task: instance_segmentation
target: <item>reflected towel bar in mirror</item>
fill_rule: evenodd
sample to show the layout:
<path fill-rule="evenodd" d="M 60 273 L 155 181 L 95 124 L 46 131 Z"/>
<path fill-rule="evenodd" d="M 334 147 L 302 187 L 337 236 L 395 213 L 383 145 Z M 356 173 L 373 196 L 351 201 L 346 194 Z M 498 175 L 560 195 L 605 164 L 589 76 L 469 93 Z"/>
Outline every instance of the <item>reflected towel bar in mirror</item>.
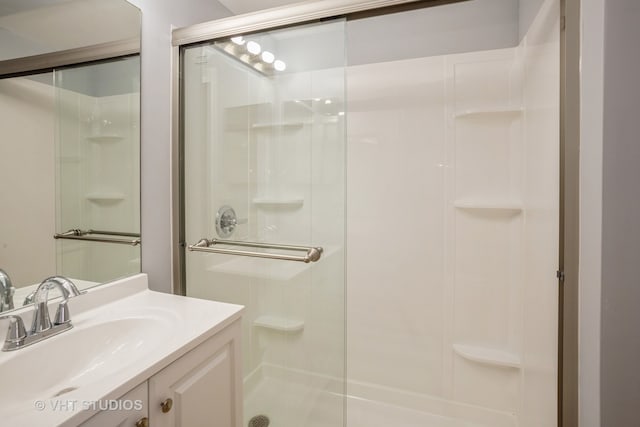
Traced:
<path fill-rule="evenodd" d="M 141 241 L 139 233 L 116 232 L 96 230 L 89 229 L 89 230 L 72 229 L 62 233 L 58 233 L 54 235 L 54 239 L 62 239 L 81 240 L 97 242 L 124 244 L 134 246 L 140 245 Z M 99 235 L 106 236 L 111 236 L 134 237 L 134 239 L 125 239 L 109 237 L 99 237 Z"/>
<path fill-rule="evenodd" d="M 323 249 L 320 247 L 313 247 L 290 245 L 274 244 L 254 242 L 223 240 L 222 239 L 202 239 L 194 245 L 188 245 L 189 251 L 196 251 L 234 255 L 264 258 L 302 262 L 306 263 L 318 261 L 322 255 Z M 307 252 L 303 256 L 239 250 L 215 247 L 213 246 L 221 245 L 240 246 L 254 248 L 274 249 Z"/>

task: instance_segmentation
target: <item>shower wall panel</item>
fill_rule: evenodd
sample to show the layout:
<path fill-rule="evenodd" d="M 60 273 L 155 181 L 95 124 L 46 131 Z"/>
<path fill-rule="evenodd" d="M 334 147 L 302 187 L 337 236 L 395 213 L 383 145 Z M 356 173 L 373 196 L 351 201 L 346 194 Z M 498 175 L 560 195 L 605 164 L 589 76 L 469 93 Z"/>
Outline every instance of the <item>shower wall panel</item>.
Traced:
<path fill-rule="evenodd" d="M 519 47 L 354 66 L 348 68 L 347 334 L 348 393 L 353 396 L 490 426 L 555 425 L 557 360 L 557 284 L 555 275 L 558 259 L 558 102 L 559 98 L 558 1 L 547 0 Z"/>
<path fill-rule="evenodd" d="M 348 223 L 347 285 L 348 317 L 348 372 L 350 381 L 373 383 L 413 392 L 437 395 L 442 393 L 443 288 L 444 276 L 444 188 L 446 120 L 444 58 L 438 57 L 348 67 L 348 197 L 347 201 Z"/>
<path fill-rule="evenodd" d="M 522 427 L 556 426 L 557 415 L 556 406 L 558 334 L 558 283 L 555 274 L 558 264 L 559 240 L 559 181 L 560 165 L 558 140 L 560 132 L 559 107 L 560 89 L 559 6 L 557 1 L 546 1 L 521 46 L 521 53 L 525 77 L 524 81 L 523 102 L 525 117 L 524 141 L 526 150 L 523 198 L 525 216 L 524 239 L 524 261 L 523 330 L 522 389 L 520 418 Z"/>

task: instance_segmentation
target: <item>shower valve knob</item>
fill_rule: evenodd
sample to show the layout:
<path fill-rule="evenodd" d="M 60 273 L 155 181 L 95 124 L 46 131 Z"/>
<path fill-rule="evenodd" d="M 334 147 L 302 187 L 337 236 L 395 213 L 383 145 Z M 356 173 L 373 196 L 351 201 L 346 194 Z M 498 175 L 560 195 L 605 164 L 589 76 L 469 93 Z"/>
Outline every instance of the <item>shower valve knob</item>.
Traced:
<path fill-rule="evenodd" d="M 230 237 L 233 233 L 238 223 L 237 217 L 234 209 L 226 205 L 221 207 L 218 211 L 216 216 L 215 225 L 216 231 L 219 237 L 224 238 Z"/>

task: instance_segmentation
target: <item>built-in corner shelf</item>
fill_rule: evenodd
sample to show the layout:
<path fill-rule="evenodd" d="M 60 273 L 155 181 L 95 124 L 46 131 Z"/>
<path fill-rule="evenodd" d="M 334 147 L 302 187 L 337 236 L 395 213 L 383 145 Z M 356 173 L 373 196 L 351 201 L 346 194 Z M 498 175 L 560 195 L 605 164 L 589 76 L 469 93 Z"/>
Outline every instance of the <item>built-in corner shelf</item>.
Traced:
<path fill-rule="evenodd" d="M 465 359 L 478 363 L 499 367 L 520 369 L 521 365 L 521 361 L 519 356 L 511 352 L 497 349 L 472 345 L 458 344 L 453 344 L 453 349 L 456 354 Z"/>
<path fill-rule="evenodd" d="M 285 197 L 257 197 L 252 199 L 253 204 L 259 207 L 275 207 L 296 208 L 302 206 L 305 200 L 301 198 L 291 197 L 293 198 Z"/>
<path fill-rule="evenodd" d="M 110 134 L 106 135 L 91 135 L 86 137 L 90 141 L 98 143 L 111 143 L 123 140 L 124 136 L 116 134 Z"/>
<path fill-rule="evenodd" d="M 89 193 L 85 195 L 85 198 L 90 201 L 97 204 L 114 204 L 124 200 L 126 196 L 122 193 L 112 192 L 95 192 L 93 193 Z"/>
<path fill-rule="evenodd" d="M 251 129 L 257 130 L 264 129 L 274 129 L 278 128 L 291 129 L 300 128 L 304 126 L 308 122 L 298 121 L 293 121 L 291 122 L 286 122 L 264 123 L 256 123 L 251 125 Z"/>
<path fill-rule="evenodd" d="M 460 111 L 454 114 L 454 118 L 471 118 L 487 116 L 488 117 L 494 116 L 495 117 L 503 116 L 507 118 L 515 118 L 523 113 L 523 107 L 507 107 L 505 108 L 499 108 L 477 109 L 472 109 Z"/>
<path fill-rule="evenodd" d="M 458 200 L 454 202 L 454 207 L 458 209 L 472 211 L 482 212 L 486 213 L 493 212 L 501 214 L 518 214 L 523 211 L 523 207 L 521 203 L 512 201 L 486 201 L 464 200 Z"/>
<path fill-rule="evenodd" d="M 59 159 L 61 163 L 68 164 L 81 163 L 83 159 L 81 156 L 77 156 L 73 155 L 75 156 L 60 156 Z"/>
<path fill-rule="evenodd" d="M 294 333 L 302 331 L 304 328 L 304 321 L 276 316 L 270 315 L 263 315 L 256 318 L 253 322 L 254 326 L 272 330 L 284 333 Z"/>

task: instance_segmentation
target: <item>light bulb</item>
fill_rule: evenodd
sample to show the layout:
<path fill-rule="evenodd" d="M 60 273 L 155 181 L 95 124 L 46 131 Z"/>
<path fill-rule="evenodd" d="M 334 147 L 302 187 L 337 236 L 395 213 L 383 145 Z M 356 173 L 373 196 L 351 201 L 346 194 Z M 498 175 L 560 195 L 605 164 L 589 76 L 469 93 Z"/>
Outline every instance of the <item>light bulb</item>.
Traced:
<path fill-rule="evenodd" d="M 246 47 L 248 52 L 255 55 L 259 54 L 261 51 L 261 45 L 254 41 L 249 41 L 248 43 L 247 41 Z"/>
<path fill-rule="evenodd" d="M 244 40 L 242 36 L 235 36 L 237 37 L 233 37 L 230 39 L 234 44 L 239 45 L 244 45 L 246 41 Z"/>
<path fill-rule="evenodd" d="M 270 64 L 274 62 L 275 58 L 274 54 L 268 51 L 263 51 L 261 56 L 263 61 L 268 64 Z"/>
<path fill-rule="evenodd" d="M 331 99 L 326 99 L 324 103 L 327 105 L 331 104 L 332 103 Z"/>
<path fill-rule="evenodd" d="M 284 71 L 286 68 L 286 63 L 280 60 L 275 60 L 274 64 L 274 68 L 278 71 Z"/>

